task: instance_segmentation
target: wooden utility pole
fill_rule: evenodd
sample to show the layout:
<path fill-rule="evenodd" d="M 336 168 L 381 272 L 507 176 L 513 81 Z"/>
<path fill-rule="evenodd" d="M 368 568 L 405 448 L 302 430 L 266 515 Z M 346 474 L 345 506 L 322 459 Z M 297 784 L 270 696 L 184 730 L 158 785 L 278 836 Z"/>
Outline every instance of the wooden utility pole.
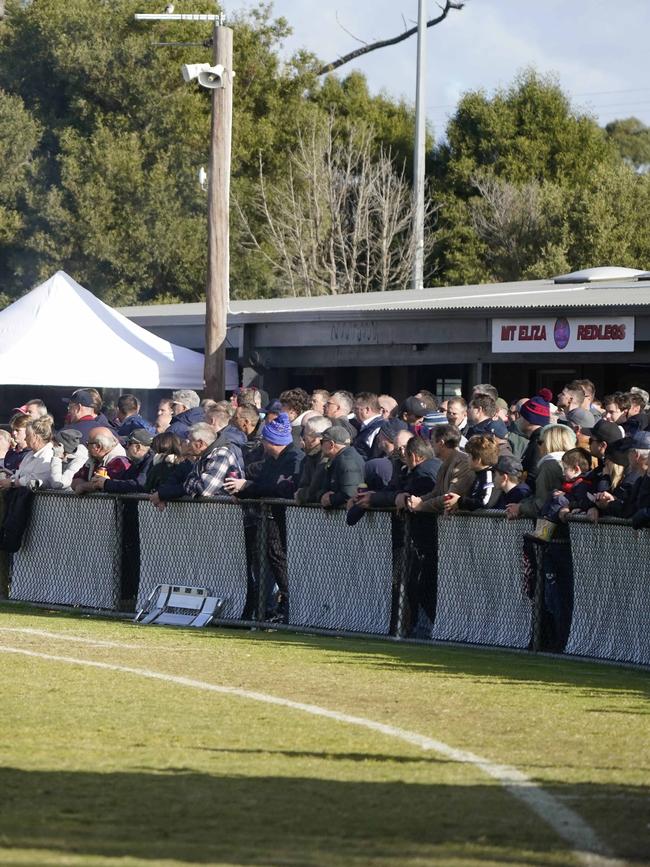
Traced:
<path fill-rule="evenodd" d="M 207 396 L 219 400 L 225 398 L 225 371 L 227 320 L 229 296 L 229 205 L 233 91 L 232 60 L 233 29 L 215 24 L 213 42 L 213 65 L 222 65 L 224 69 L 224 87 L 212 90 L 212 109 L 208 188 L 208 250 L 205 333 L 205 364 L 204 368 L 205 392 Z"/>

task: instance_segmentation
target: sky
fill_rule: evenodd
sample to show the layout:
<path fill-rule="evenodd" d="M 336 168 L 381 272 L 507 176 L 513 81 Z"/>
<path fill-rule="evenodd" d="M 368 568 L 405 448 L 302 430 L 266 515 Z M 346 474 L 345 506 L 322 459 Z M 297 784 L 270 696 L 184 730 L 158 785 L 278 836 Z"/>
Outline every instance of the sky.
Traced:
<path fill-rule="evenodd" d="M 488 93 L 511 84 L 517 73 L 530 66 L 542 73 L 554 73 L 576 109 L 592 113 L 602 126 L 613 119 L 635 116 L 650 126 L 650 66 L 647 60 L 647 37 L 650 30 L 650 0 L 468 0 L 463 11 L 452 11 L 443 23 L 427 30 L 427 59 L 426 92 L 427 117 L 436 137 L 441 137 L 460 96 L 469 90 L 483 89 Z M 284 44 L 285 54 L 305 47 L 327 63 L 361 45 L 350 34 L 365 42 L 392 37 L 417 23 L 418 0 L 318 0 L 274 0 L 274 13 L 287 19 L 295 32 Z M 366 75 L 372 93 L 384 90 L 393 97 L 415 102 L 416 36 L 397 45 L 373 52 L 339 69 L 340 77 L 357 69 Z M 440 10 L 434 0 L 426 0 L 426 17 L 434 17 Z"/>

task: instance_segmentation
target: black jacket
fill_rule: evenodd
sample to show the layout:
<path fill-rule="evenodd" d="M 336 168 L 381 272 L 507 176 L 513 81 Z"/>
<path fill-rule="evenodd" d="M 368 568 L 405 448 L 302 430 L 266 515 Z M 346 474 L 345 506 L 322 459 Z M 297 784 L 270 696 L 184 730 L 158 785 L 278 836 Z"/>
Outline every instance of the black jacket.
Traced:
<path fill-rule="evenodd" d="M 351 496 L 357 493 L 359 486 L 364 483 L 364 472 L 365 462 L 359 453 L 351 446 L 347 446 L 334 457 L 327 470 L 327 483 L 326 492 L 332 492 L 331 507 L 343 506 Z"/>
<path fill-rule="evenodd" d="M 409 471 L 407 467 L 396 460 L 396 469 L 390 484 L 385 490 L 372 493 L 370 503 L 373 508 L 386 508 L 394 506 L 395 500 L 398 494 L 403 492 L 417 496 L 421 496 L 433 490 L 441 463 L 440 459 L 433 457 L 416 466 L 413 470 Z"/>
<path fill-rule="evenodd" d="M 319 449 L 315 454 L 306 455 L 302 462 L 301 467 L 296 498 L 298 503 L 314 503 L 319 502 L 320 497 L 325 490 L 326 482 L 326 460 Z"/>
<path fill-rule="evenodd" d="M 301 465 L 305 454 L 294 446 L 293 442 L 284 448 L 277 458 L 266 456 L 259 469 L 259 473 L 254 481 L 240 492 L 237 496 L 245 498 L 281 498 L 292 499 L 297 486 Z M 279 481 L 281 477 L 285 477 L 283 481 Z"/>
<path fill-rule="evenodd" d="M 146 488 L 147 476 L 152 465 L 154 454 L 150 450 L 140 463 L 132 463 L 129 468 L 122 473 L 119 479 L 107 479 L 104 484 L 103 489 L 104 493 L 120 494 L 139 493 L 144 492 Z"/>
<path fill-rule="evenodd" d="M 383 424 L 384 419 L 380 416 L 371 421 L 367 426 L 359 431 L 353 442 L 353 446 L 366 461 L 372 458 L 379 457 L 380 453 L 378 447 L 378 434 L 375 435 L 371 446 L 369 443 L 369 439 Z"/>

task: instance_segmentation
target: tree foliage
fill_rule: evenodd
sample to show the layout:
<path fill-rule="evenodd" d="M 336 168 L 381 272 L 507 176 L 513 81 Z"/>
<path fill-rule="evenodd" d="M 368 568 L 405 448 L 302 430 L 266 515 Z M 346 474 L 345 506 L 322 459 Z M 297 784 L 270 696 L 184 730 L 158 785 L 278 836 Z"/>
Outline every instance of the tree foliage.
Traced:
<path fill-rule="evenodd" d="M 555 80 L 529 70 L 520 75 L 511 87 L 489 97 L 482 91 L 465 94 L 448 126 L 447 140 L 435 150 L 434 171 L 440 198 L 440 227 L 434 250 L 434 263 L 442 281 L 454 283 L 511 280 L 550 276 L 559 272 L 600 264 L 649 266 L 648 232 L 643 221 L 648 210 L 648 183 L 621 160 L 620 154 L 604 131 L 587 115 L 575 113 Z"/>
<path fill-rule="evenodd" d="M 114 305 L 204 298 L 206 262 L 206 198 L 197 181 L 197 170 L 209 161 L 210 93 L 181 81 L 180 63 L 210 60 L 210 47 L 155 47 L 155 41 L 201 42 L 210 36 L 210 24 L 134 22 L 143 0 L 8 0 L 0 26 L 0 306 L 62 267 Z M 648 163 L 648 129 L 632 118 L 600 129 L 591 117 L 575 112 L 555 81 L 527 70 L 509 87 L 490 96 L 480 91 L 464 95 L 440 145 L 429 136 L 429 165 L 433 192 L 429 207 L 439 212 L 426 267 L 439 284 L 547 276 L 555 271 L 608 262 L 650 267 L 650 177 L 635 170 Z M 337 265 L 335 277 L 304 271 L 293 283 L 280 265 L 269 219 L 290 222 L 283 209 L 294 196 L 303 219 L 316 220 L 316 191 L 324 195 L 327 161 L 320 152 L 317 172 L 305 173 L 307 131 L 327 129 L 340 152 L 358 145 L 358 129 L 365 129 L 364 157 L 344 167 L 330 157 L 329 222 L 347 237 L 338 244 L 361 262 L 359 227 L 353 216 L 359 205 L 351 195 L 336 200 L 334 178 L 345 179 L 349 190 L 372 177 L 371 188 L 390 191 L 398 227 L 394 232 L 408 254 L 410 242 L 404 223 L 412 171 L 414 113 L 411 104 L 371 93 L 362 74 L 319 77 L 320 60 L 305 51 L 281 61 L 280 48 L 290 26 L 264 2 L 229 19 L 235 31 L 232 193 L 240 209 L 231 222 L 231 294 L 235 297 L 272 296 L 291 292 L 352 291 L 407 285 L 406 270 L 366 268 L 366 280 L 349 280 Z M 205 11 L 204 0 L 182 0 L 183 11 Z M 382 236 L 377 222 L 368 221 L 369 237 Z M 331 207 L 345 200 L 337 215 Z"/>

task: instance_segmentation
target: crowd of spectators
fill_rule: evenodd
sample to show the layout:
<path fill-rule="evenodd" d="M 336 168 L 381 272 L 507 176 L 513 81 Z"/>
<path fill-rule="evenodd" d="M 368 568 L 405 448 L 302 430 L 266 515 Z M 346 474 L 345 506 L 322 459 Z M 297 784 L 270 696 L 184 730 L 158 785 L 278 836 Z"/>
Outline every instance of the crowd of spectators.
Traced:
<path fill-rule="evenodd" d="M 604 516 L 630 518 L 635 528 L 650 526 L 650 417 L 648 392 L 636 387 L 598 399 L 592 382 L 576 379 L 554 396 L 548 388 L 513 402 L 502 399 L 491 384 L 477 384 L 467 400 L 458 394 L 441 400 L 425 388 L 403 399 L 366 392 L 288 389 L 269 402 L 256 387 L 241 388 L 227 401 L 200 400 L 198 393 L 182 388 L 160 402 L 154 421 L 143 418 L 137 395 L 124 394 L 111 409 L 104 407 L 101 394 L 93 388 L 78 388 L 66 401 L 67 415 L 58 431 L 42 399 L 33 399 L 14 410 L 7 429 L 0 429 L 0 490 L 50 488 L 80 496 L 96 492 L 148 494 L 154 508 L 163 511 L 170 501 L 185 497 L 290 500 L 328 510 L 345 507 L 350 526 L 363 519 L 369 509 L 394 508 L 396 516 L 410 512 L 413 540 L 422 575 L 431 557 L 430 513 L 451 515 L 460 510 L 496 509 L 509 518 L 537 518 L 533 539 L 548 542 L 571 514 L 580 513 L 595 521 Z M 269 557 L 279 592 L 276 601 L 280 618 L 287 595 L 284 509 L 275 504 L 268 541 Z M 436 607 L 415 579 L 414 609 Z"/>

